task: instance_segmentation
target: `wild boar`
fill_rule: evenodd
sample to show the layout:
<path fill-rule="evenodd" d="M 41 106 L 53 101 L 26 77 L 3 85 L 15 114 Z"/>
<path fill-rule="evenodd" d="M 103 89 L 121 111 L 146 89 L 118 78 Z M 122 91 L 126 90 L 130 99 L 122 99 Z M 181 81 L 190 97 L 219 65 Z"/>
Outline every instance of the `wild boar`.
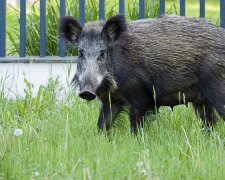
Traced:
<path fill-rule="evenodd" d="M 171 16 L 163 16 L 158 18 L 126 22 L 124 16 L 120 15 L 116 15 L 105 21 L 86 23 L 83 28 L 75 18 L 68 16 L 60 18 L 60 33 L 66 40 L 78 48 L 78 57 L 77 70 L 72 82 L 79 87 L 79 96 L 84 99 L 88 100 L 92 100 L 98 97 L 102 103 L 97 127 L 101 130 L 109 130 L 118 115 L 125 106 L 129 111 L 131 131 L 136 134 L 138 128 L 143 126 L 145 119 L 146 112 L 156 110 L 161 106 L 168 106 L 173 107 L 178 104 L 191 102 L 205 125 L 207 126 L 216 124 L 214 109 L 224 118 L 225 114 L 224 103 L 225 105 L 225 30 L 210 23 L 206 19 Z M 184 97 L 181 101 L 180 97 Z"/>

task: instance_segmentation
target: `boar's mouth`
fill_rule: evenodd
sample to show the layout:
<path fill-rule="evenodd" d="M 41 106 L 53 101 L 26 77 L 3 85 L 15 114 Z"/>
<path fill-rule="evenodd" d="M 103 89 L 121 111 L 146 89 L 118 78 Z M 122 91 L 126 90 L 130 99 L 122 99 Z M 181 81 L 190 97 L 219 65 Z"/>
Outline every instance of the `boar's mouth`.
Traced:
<path fill-rule="evenodd" d="M 101 81 L 100 85 L 97 88 L 95 92 L 95 93 L 100 99 L 104 97 L 104 96 L 108 96 L 108 93 L 116 93 L 114 92 L 118 89 L 117 84 L 113 76 L 108 73 L 103 77 L 102 83 Z"/>

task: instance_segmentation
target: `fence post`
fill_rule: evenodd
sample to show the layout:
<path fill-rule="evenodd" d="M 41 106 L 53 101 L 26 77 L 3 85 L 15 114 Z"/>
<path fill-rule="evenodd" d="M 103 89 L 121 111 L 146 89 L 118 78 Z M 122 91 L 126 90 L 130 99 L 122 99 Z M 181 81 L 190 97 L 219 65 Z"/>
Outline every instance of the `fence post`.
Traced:
<path fill-rule="evenodd" d="M 26 53 L 26 0 L 20 0 L 20 57 L 25 57 Z"/>
<path fill-rule="evenodd" d="M 160 0 L 160 15 L 166 14 L 165 13 L 165 0 Z"/>
<path fill-rule="evenodd" d="M 105 18 L 105 0 L 99 0 L 99 20 L 104 20 Z"/>
<path fill-rule="evenodd" d="M 145 0 L 139 0 L 139 19 L 144 19 L 145 17 Z"/>
<path fill-rule="evenodd" d="M 79 19 L 82 26 L 85 24 L 85 0 L 80 0 L 79 7 Z"/>
<path fill-rule="evenodd" d="M 6 0 L 0 0 L 0 57 L 5 57 L 6 43 Z"/>
<path fill-rule="evenodd" d="M 220 26 L 224 28 L 225 28 L 225 0 L 220 0 Z"/>
<path fill-rule="evenodd" d="M 65 43 L 63 38 L 60 34 L 59 39 L 59 46 L 60 50 L 59 48 L 59 53 L 60 57 L 65 57 Z M 60 17 L 65 16 L 66 13 L 65 12 L 66 5 L 65 4 L 65 0 L 60 0 Z"/>
<path fill-rule="evenodd" d="M 204 18 L 205 16 L 205 0 L 200 0 L 200 17 Z"/>
<path fill-rule="evenodd" d="M 185 16 L 185 0 L 180 0 L 180 16 Z"/>
<path fill-rule="evenodd" d="M 123 0 L 119 0 L 119 14 L 124 15 L 125 13 L 125 1 Z"/>
<path fill-rule="evenodd" d="M 46 1 L 44 0 L 40 0 L 40 57 L 44 57 L 46 54 Z"/>

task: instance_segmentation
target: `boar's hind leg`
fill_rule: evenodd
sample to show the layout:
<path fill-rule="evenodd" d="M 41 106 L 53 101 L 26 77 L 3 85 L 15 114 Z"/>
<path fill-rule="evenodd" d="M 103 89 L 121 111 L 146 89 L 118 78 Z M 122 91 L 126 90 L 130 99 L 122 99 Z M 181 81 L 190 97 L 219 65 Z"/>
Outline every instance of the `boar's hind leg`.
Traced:
<path fill-rule="evenodd" d="M 135 136 L 137 133 L 139 128 L 143 128 L 145 119 L 145 111 L 144 113 L 140 111 L 134 109 L 130 109 L 130 120 L 131 134 L 132 132 Z"/>
<path fill-rule="evenodd" d="M 211 93 L 206 93 L 205 95 L 208 99 L 212 105 L 223 119 L 225 120 L 225 90 L 223 93 L 223 89 L 219 89 L 222 87 L 215 85 L 210 91 L 206 91 L 206 92 L 210 92 Z M 207 96 L 208 94 L 208 98 Z"/>
<path fill-rule="evenodd" d="M 224 77 L 220 74 L 221 72 L 225 71 L 225 69 L 217 70 L 219 69 L 217 69 L 213 71 L 206 68 L 205 71 L 207 71 L 207 73 L 202 73 L 202 76 L 200 76 L 200 87 L 203 93 L 206 98 L 210 103 L 217 111 L 220 115 L 225 121 L 225 81 Z"/>
<path fill-rule="evenodd" d="M 111 101 L 111 103 L 107 102 L 104 102 L 102 105 L 98 121 L 98 126 L 99 130 L 104 131 L 104 130 L 108 131 L 113 124 L 118 114 L 122 111 L 124 103 L 119 101 Z"/>
<path fill-rule="evenodd" d="M 201 118 L 203 122 L 203 126 L 206 127 L 212 126 L 216 123 L 216 119 L 214 109 L 212 105 L 206 100 L 200 103 L 193 103 L 194 108 L 197 115 Z"/>

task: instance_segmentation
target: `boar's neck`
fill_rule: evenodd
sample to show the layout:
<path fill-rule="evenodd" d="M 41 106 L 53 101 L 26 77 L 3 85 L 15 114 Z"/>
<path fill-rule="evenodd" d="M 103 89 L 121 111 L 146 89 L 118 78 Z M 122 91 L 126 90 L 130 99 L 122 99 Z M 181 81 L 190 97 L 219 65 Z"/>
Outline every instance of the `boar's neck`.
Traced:
<path fill-rule="evenodd" d="M 116 42 L 109 45 L 109 58 L 110 60 L 108 66 L 108 71 L 112 73 L 116 78 L 120 77 L 122 81 L 126 81 L 130 79 L 130 78 L 134 78 L 134 76 L 140 78 L 146 78 L 142 76 L 144 73 L 148 73 L 152 74 L 151 69 L 152 68 L 147 68 L 146 65 L 145 59 L 146 59 L 143 49 L 145 48 L 143 44 L 141 44 L 140 39 L 132 34 L 127 33 L 120 36 L 120 37 Z M 148 81 L 149 83 L 149 78 Z"/>
<path fill-rule="evenodd" d="M 130 100 L 133 98 L 128 98 L 135 95 L 142 99 L 146 99 L 148 106 L 149 106 L 150 102 L 154 102 L 153 97 L 149 99 L 149 94 L 153 94 L 153 83 L 151 75 L 151 68 L 147 68 L 143 56 L 142 52 L 144 48 L 139 39 L 135 36 L 131 34 L 124 34 L 113 44 L 109 44 L 109 58 L 110 60 L 108 66 L 108 70 L 114 76 L 118 86 L 118 90 L 126 100 Z M 156 89 L 157 91 L 157 86 Z"/>

